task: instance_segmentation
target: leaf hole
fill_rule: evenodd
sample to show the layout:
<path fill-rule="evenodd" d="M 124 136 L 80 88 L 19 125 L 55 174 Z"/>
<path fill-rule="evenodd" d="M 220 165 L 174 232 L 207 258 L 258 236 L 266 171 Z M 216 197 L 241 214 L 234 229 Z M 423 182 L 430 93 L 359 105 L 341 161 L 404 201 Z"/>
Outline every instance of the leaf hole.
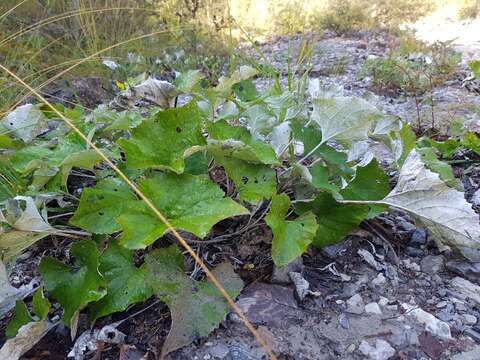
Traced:
<path fill-rule="evenodd" d="M 181 133 L 182 131 L 183 130 L 179 127 L 176 127 L 176 131 L 177 133 Z"/>
<path fill-rule="evenodd" d="M 97 213 L 100 215 L 101 216 L 105 215 L 104 214 L 104 212 L 101 211 Z"/>
<path fill-rule="evenodd" d="M 249 180 L 250 179 L 246 176 L 243 176 L 241 179 L 241 181 L 244 183 L 242 184 L 247 184 Z"/>

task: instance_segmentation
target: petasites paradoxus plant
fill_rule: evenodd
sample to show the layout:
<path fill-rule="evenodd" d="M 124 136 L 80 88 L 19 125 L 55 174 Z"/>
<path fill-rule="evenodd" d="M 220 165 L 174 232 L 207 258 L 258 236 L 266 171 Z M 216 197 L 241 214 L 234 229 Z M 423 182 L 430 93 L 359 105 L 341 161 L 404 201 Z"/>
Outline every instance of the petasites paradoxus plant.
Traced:
<path fill-rule="evenodd" d="M 449 246 L 473 257 L 480 242 L 480 229 L 477 216 L 466 201 L 449 165 L 438 160 L 438 148 L 415 144 L 415 136 L 407 124 L 388 116 L 364 99 L 345 96 L 340 89 L 322 89 L 316 81 L 309 87 L 312 110 L 303 100 L 306 83 L 297 84 L 296 91 L 282 89 L 278 84 L 260 94 L 250 79 L 258 71 L 243 67 L 214 88 L 201 88 L 198 72 L 179 79 L 176 93 L 189 91 L 192 100 L 180 107 L 153 110 L 146 117 L 104 109 L 89 117 L 79 110 L 62 109 L 125 173 L 165 216 L 173 227 L 198 242 L 220 236 L 223 221 L 247 224 L 244 228 L 263 223 L 273 232 L 271 256 L 276 266 L 285 266 L 300 256 L 311 246 L 321 247 L 341 241 L 361 224 L 393 207 L 409 213 L 428 228 L 440 246 Z M 21 209 L 12 212 L 12 198 L 28 195 L 32 204 L 47 204 L 34 216 L 53 233 L 59 225 L 65 233 L 66 223 L 48 223 L 45 213 L 51 211 L 63 212 L 58 204 L 62 202 L 70 180 L 80 172 L 95 180 L 82 187 L 79 201 L 71 201 L 64 207 L 74 212 L 68 223 L 96 239 L 74 241 L 69 252 L 70 259 L 43 258 L 40 268 L 46 294 L 63 307 L 63 322 L 74 326 L 79 312 L 86 308 L 92 320 L 126 309 L 155 295 L 169 307 L 173 323 L 162 353 L 173 351 L 210 332 L 224 319 L 228 311 L 227 305 L 209 281 L 187 277 L 178 245 L 158 248 L 158 240 L 169 241 L 168 229 L 121 179 L 102 165 L 73 133 L 62 128 L 28 142 L 2 141 L 10 147 L 9 156 L 1 166 L 8 168 L 8 176 L 0 178 L 2 202 L 0 221 L 7 226 L 0 228 L 0 248 L 11 260 L 26 247 L 48 235 L 33 229 L 16 228 L 26 216 Z M 397 166 L 400 175 L 394 190 L 371 145 L 382 141 L 391 151 L 390 167 Z M 223 263 L 213 270 L 234 298 L 244 286 L 229 263 Z M 19 303 L 10 330 L 12 334 L 25 322 L 31 322 L 32 315 Z M 10 240 L 14 231 L 19 237 L 28 234 L 19 249 L 12 249 Z M 20 179 L 13 187 L 10 179 Z"/>

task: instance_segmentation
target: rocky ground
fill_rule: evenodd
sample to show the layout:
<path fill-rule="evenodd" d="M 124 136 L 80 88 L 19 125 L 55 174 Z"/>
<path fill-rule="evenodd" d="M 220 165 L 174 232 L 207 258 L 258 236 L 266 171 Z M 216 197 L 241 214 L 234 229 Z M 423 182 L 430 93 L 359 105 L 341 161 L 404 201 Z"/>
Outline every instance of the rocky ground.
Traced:
<path fill-rule="evenodd" d="M 480 264 L 473 264 L 449 252 L 440 253 L 427 233 L 416 225 L 404 213 L 394 212 L 364 224 L 343 243 L 317 251 L 312 249 L 298 261 L 284 269 L 274 269 L 268 254 L 271 236 L 266 225 L 260 225 L 222 243 L 197 247 L 204 259 L 213 263 L 222 256 L 236 263 L 240 275 L 249 284 L 239 297 L 238 303 L 281 359 L 311 360 L 322 359 L 371 359 L 375 360 L 398 359 L 480 359 Z M 386 111 L 413 122 L 417 119 L 413 98 L 406 96 L 393 97 L 372 93 L 370 79 L 358 80 L 357 75 L 362 63 L 370 56 L 384 56 L 396 40 L 392 38 L 361 34 L 356 37 L 343 38 L 328 36 L 321 38 L 311 37 L 314 47 L 312 76 L 321 78 L 324 83 L 342 85 L 347 93 L 371 98 Z M 168 312 L 160 302 L 151 302 L 133 307 L 128 317 L 123 314 L 105 318 L 99 326 L 122 320 L 118 328 L 127 335 L 126 346 L 108 348 L 97 358 L 108 359 L 119 359 L 146 359 L 156 354 L 169 328 Z M 190 359 L 258 360 L 266 358 L 262 350 L 236 316 L 231 314 L 221 327 L 209 336 L 171 355 L 171 360 Z M 434 91 L 436 119 L 444 125 L 458 116 L 474 123 L 478 116 L 474 106 L 480 106 L 480 97 L 461 85 L 467 71 L 464 62 L 457 76 Z M 71 347 L 67 329 L 58 326 L 29 353 L 29 359 L 63 359 Z M 290 46 L 297 48 L 301 38 L 276 38 L 259 46 L 275 67 L 284 69 Z M 467 173 L 462 167 L 456 170 L 464 183 L 468 199 L 480 207 L 480 168 L 471 167 Z M 27 264 L 33 262 L 31 257 L 20 258 L 17 273 L 28 273 Z M 423 104 L 422 113 L 427 120 L 431 110 L 430 106 Z M 268 80 L 257 79 L 259 89 L 266 86 Z M 12 278 L 13 284 L 25 283 L 25 279 Z M 247 268 L 246 264 L 254 264 L 254 269 Z"/>
<path fill-rule="evenodd" d="M 272 276 L 249 284 L 237 302 L 282 359 L 456 359 L 480 359 L 480 264 L 473 264 L 449 252 L 440 253 L 426 232 L 418 227 L 404 214 L 398 212 L 381 217 L 365 225 L 341 244 L 328 247 L 319 252 L 312 251 L 287 269 L 274 269 Z M 318 77 L 326 84 L 342 85 L 347 94 L 367 97 L 389 113 L 397 115 L 412 123 L 418 120 L 413 97 L 401 95 L 396 97 L 372 92 L 371 79 L 358 80 L 357 75 L 363 63 L 368 57 L 385 55 L 397 40 L 393 38 L 361 34 L 356 38 L 328 37 L 319 40 L 312 36 L 314 47 L 312 77 Z M 208 338 L 175 354 L 174 359 L 218 359 L 247 360 L 262 359 L 263 352 L 233 314 L 223 326 Z M 466 65 L 472 53 L 466 55 L 457 75 L 433 91 L 437 124 L 442 131 L 448 131 L 448 125 L 453 119 L 462 118 L 467 123 L 475 124 L 479 121 L 476 106 L 480 106 L 480 97 L 464 87 L 463 79 L 469 74 Z M 259 46 L 275 68 L 285 68 L 290 48 L 297 49 L 301 38 L 283 37 Z M 471 168 L 463 178 L 468 200 L 476 200 L 475 194 L 480 184 L 474 179 L 479 169 Z M 421 107 L 422 122 L 427 127 L 432 107 L 424 103 Z M 268 86 L 269 80 L 259 79 L 256 84 L 260 89 Z M 456 172 L 461 176 L 464 172 L 459 168 Z"/>

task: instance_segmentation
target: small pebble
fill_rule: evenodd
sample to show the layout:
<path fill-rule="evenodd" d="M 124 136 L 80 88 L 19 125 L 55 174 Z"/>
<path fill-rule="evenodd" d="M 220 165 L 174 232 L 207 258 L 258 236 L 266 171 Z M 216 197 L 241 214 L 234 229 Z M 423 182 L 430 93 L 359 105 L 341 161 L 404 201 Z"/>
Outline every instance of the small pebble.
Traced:
<path fill-rule="evenodd" d="M 375 286 L 380 286 L 386 283 L 387 280 L 383 274 L 384 273 L 379 273 L 375 279 L 373 279 L 371 283 Z"/>
<path fill-rule="evenodd" d="M 477 319 L 474 315 L 468 314 L 463 314 L 462 317 L 463 323 L 466 325 L 470 325 L 468 326 L 475 325 L 477 323 Z"/>
<path fill-rule="evenodd" d="M 409 245 L 419 247 L 426 244 L 427 242 L 427 238 L 426 231 L 423 229 L 416 229 L 412 234 L 409 243 Z"/>
<path fill-rule="evenodd" d="M 365 305 L 365 311 L 366 313 L 375 314 L 381 315 L 382 313 L 381 308 L 380 310 L 379 304 L 375 302 L 368 303 L 370 304 Z"/>
<path fill-rule="evenodd" d="M 398 305 L 387 305 L 386 308 L 387 310 L 394 311 L 398 311 Z"/>
<path fill-rule="evenodd" d="M 447 306 L 448 305 L 447 301 L 442 301 L 436 304 L 437 309 L 438 308 L 443 308 Z"/>
<path fill-rule="evenodd" d="M 380 306 L 385 306 L 389 303 L 389 299 L 385 297 L 380 297 L 380 301 L 379 299 L 378 303 Z"/>

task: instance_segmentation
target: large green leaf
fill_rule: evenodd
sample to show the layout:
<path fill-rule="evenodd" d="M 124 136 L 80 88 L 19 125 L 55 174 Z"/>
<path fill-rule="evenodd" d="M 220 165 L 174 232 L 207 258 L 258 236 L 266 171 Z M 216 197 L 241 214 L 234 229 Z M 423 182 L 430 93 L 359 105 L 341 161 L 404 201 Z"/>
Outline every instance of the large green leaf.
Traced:
<path fill-rule="evenodd" d="M 107 285 L 107 294 L 97 302 L 90 304 L 90 309 L 91 317 L 93 321 L 100 317 L 116 312 L 126 310 L 129 305 L 146 300 L 152 295 L 152 291 L 146 283 L 144 267 L 138 269 L 133 262 L 133 252 L 122 247 L 115 241 L 111 241 L 108 246 L 107 250 L 103 253 L 100 259 L 100 271 L 106 279 Z"/>
<path fill-rule="evenodd" d="M 285 218 L 290 207 L 290 198 L 285 194 L 273 196 L 270 210 L 268 214 L 265 218 L 266 223 L 273 230 L 272 253 L 272 258 L 277 266 L 284 266 L 303 254 L 314 238 L 318 225 L 316 221 L 315 216 L 312 212 L 306 212 L 296 219 L 292 221 L 286 221 Z"/>
<path fill-rule="evenodd" d="M 94 242 L 90 240 L 83 240 L 73 244 L 71 248 L 70 253 L 76 260 L 74 269 L 51 257 L 47 257 L 43 258 L 39 266 L 39 270 L 44 282 L 46 289 L 49 293 L 64 309 L 64 313 L 62 317 L 64 323 L 70 326 L 75 314 L 91 302 L 99 300 L 106 295 L 105 287 L 107 283 L 98 270 L 99 264 L 99 252 Z"/>
<path fill-rule="evenodd" d="M 343 204 L 336 201 L 330 193 L 324 192 L 318 195 L 313 202 L 301 203 L 297 203 L 296 210 L 300 213 L 311 211 L 317 216 L 318 228 L 313 244 L 318 247 L 322 247 L 340 242 L 364 220 L 369 215 L 369 207 L 364 205 L 354 204 Z"/>
<path fill-rule="evenodd" d="M 206 236 L 214 224 L 226 218 L 238 215 L 248 214 L 248 210 L 229 198 L 226 198 L 224 192 L 216 185 L 204 177 L 187 174 L 177 175 L 169 173 L 158 173 L 140 182 L 140 190 L 149 198 L 168 220 L 173 227 L 190 232 L 201 238 Z M 128 248 L 134 249 L 143 248 L 165 234 L 168 229 L 166 225 L 159 220 L 143 202 L 138 201 L 138 206 L 124 213 L 117 218 L 117 222 L 121 225 L 124 232 L 120 240 L 121 244 Z"/>
<path fill-rule="evenodd" d="M 209 138 L 209 144 L 208 149 L 213 155 L 218 154 L 222 156 L 236 158 L 242 160 L 278 166 L 279 162 L 274 151 L 271 146 L 260 140 L 255 140 L 245 127 L 239 126 L 231 126 L 226 121 L 222 120 L 209 124 L 208 128 Z"/>
<path fill-rule="evenodd" d="M 214 285 L 208 281 L 195 281 L 185 275 L 184 262 L 183 257 L 177 246 L 171 245 L 170 247 L 155 250 L 148 254 L 145 260 L 147 275 L 147 281 L 159 298 L 167 304 L 171 312 L 172 322 L 171 328 L 162 349 L 162 356 L 189 344 L 201 337 L 206 336 L 219 325 L 229 311 L 228 305 Z M 243 282 L 235 273 L 230 263 L 223 263 L 213 270 L 214 274 L 225 288 L 231 297 L 235 298 L 243 288 Z"/>
<path fill-rule="evenodd" d="M 140 125 L 132 130 L 132 135 L 130 139 L 122 139 L 118 141 L 119 145 L 124 149 L 126 156 L 128 165 L 133 168 L 146 168 L 167 169 L 181 174 L 184 170 L 185 164 L 184 159 L 196 151 L 191 148 L 203 145 L 206 143 L 201 131 L 201 120 L 195 100 L 182 107 L 158 112 L 151 118 L 145 121 Z"/>
<path fill-rule="evenodd" d="M 85 188 L 82 193 L 80 203 L 74 215 L 70 220 L 70 223 L 93 233 L 100 234 L 109 234 L 122 229 L 116 221 L 117 217 L 124 213 L 127 209 L 136 206 L 136 197 L 127 185 L 119 180 L 113 178 L 101 181 L 93 188 Z"/>
<path fill-rule="evenodd" d="M 171 173 L 156 173 L 141 181 L 139 187 L 175 228 L 188 231 L 200 237 L 205 237 L 213 225 L 226 218 L 238 215 L 249 214 L 246 209 L 226 196 L 219 187 L 203 176 L 196 176 L 188 174 L 179 175 Z M 112 233 L 123 229 L 123 234 L 120 240 L 121 244 L 130 249 L 144 248 L 152 243 L 164 234 L 168 229 L 142 200 L 138 200 L 125 184 L 114 180 L 105 180 L 92 189 L 86 189 L 82 195 L 79 207 L 72 218 L 71 223 L 94 233 Z"/>

